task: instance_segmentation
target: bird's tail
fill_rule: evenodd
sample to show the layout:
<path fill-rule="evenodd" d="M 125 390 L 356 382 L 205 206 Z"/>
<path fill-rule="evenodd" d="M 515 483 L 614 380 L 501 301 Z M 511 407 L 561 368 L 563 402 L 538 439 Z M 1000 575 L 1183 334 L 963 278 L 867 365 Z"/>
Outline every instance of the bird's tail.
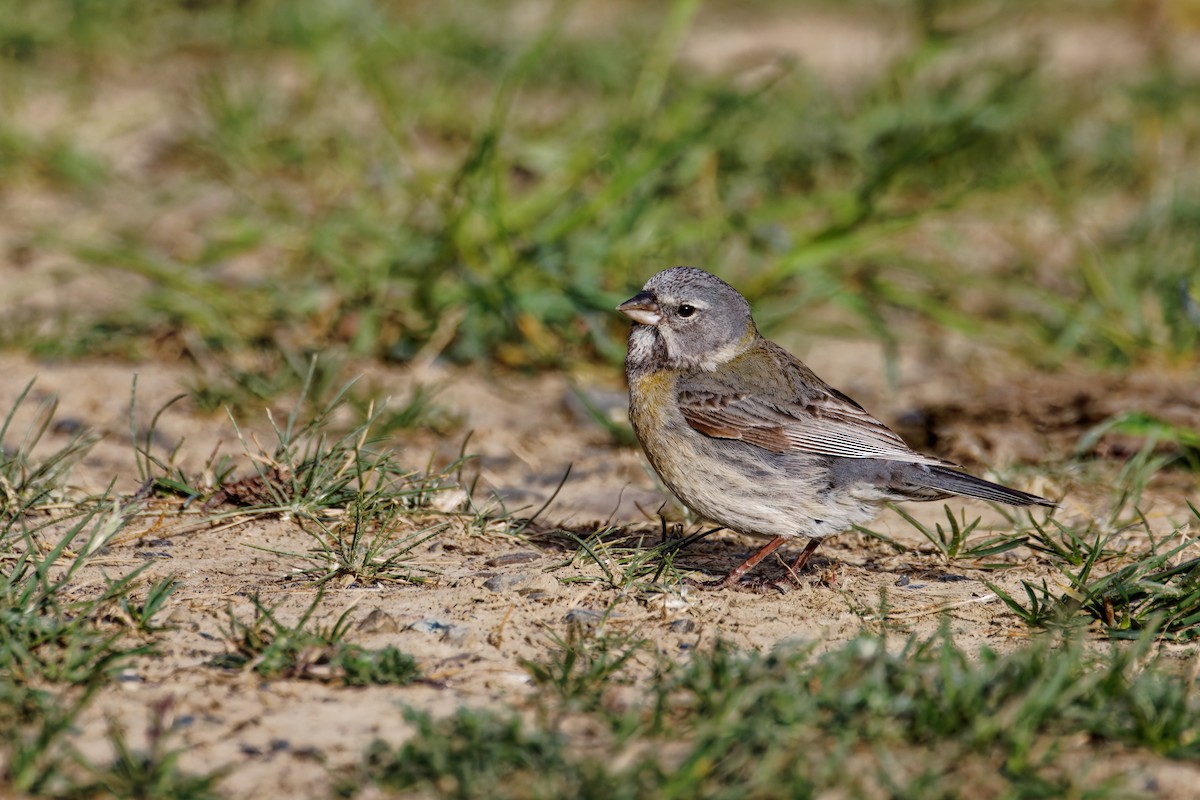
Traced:
<path fill-rule="evenodd" d="M 950 468 L 938 466 L 929 466 L 927 485 L 932 488 L 960 495 L 1017 506 L 1035 506 L 1057 507 L 1056 503 L 1040 496 L 1003 486 Z"/>

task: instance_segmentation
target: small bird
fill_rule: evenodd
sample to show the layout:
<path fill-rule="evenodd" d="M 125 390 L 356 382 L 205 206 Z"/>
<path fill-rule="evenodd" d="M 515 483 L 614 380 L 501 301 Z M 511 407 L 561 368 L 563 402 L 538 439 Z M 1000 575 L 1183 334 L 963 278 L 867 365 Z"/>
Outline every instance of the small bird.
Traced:
<path fill-rule="evenodd" d="M 633 320 L 625 365 L 630 390 L 630 421 L 648 459 L 666 486 L 690 509 L 724 527 L 742 533 L 773 538 L 714 587 L 734 587 L 743 576 L 790 538 L 806 538 L 808 543 L 790 570 L 794 576 L 824 538 L 872 520 L 886 503 L 897 501 L 930 501 L 960 495 L 1013 505 L 1057 507 L 1053 501 L 968 475 L 951 462 L 917 452 L 851 398 L 825 383 L 796 357 L 758 333 L 748 302 L 736 289 L 705 270 L 679 266 L 657 273 L 636 295 L 616 308 Z"/>

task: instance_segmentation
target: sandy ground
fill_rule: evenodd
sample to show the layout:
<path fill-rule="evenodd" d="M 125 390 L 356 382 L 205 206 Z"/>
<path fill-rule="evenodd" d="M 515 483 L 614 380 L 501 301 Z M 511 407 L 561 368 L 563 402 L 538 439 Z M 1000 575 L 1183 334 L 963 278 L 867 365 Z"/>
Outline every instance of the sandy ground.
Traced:
<path fill-rule="evenodd" d="M 433 368 L 417 376 L 398 369 L 366 378 L 402 397 L 416 381 L 440 387 L 437 402 L 462 420 L 460 432 L 443 440 L 423 431 L 395 438 L 394 447 L 413 466 L 454 457 L 467 430 L 479 480 L 475 500 L 527 514 L 550 497 L 569 464 L 572 474 L 553 503 L 526 536 L 454 524 L 417 549 L 414 565 L 431 573 L 427 583 L 330 586 L 316 617 L 325 626 L 353 608 L 351 641 L 371 648 L 392 644 L 415 656 L 428 680 L 405 688 L 342 688 L 311 680 L 271 680 L 210 665 L 211 658 L 228 652 L 228 612 L 250 620 L 255 594 L 290 623 L 313 601 L 317 589 L 294 573 L 303 560 L 264 551 L 308 552 L 314 543 L 294 522 L 274 518 L 196 524 L 196 515 L 179 517 L 177 501 L 157 502 L 122 532 L 81 577 L 78 592 L 148 563 L 147 579 L 174 575 L 180 585 L 165 614 L 170 623 L 157 656 L 143 659 L 103 692 L 81 721 L 78 746 L 93 759 L 108 755 L 104 729 L 116 721 L 137 746 L 156 709 L 166 708 L 189 770 L 232 769 L 221 785 L 232 796 L 326 796 L 332 775 L 357 763 L 371 739 L 399 740 L 406 732 L 400 705 L 446 713 L 458 705 L 512 704 L 536 691 L 520 662 L 545 655 L 549 633 L 565 634 L 569 619 L 594 619 L 607 612 L 609 631 L 635 631 L 675 658 L 720 638 L 746 648 L 764 649 L 799 640 L 833 645 L 877 625 L 885 603 L 890 624 L 915 633 L 933 633 L 945 615 L 961 647 L 1010 647 L 1030 634 L 983 583 L 988 580 L 1018 594 L 1020 579 L 1055 579 L 1051 569 L 1017 551 L 1009 571 L 982 571 L 966 560 L 944 564 L 911 526 L 887 511 L 873 528 L 912 548 L 903 554 L 864 534 L 848 533 L 824 545 L 797 587 L 784 591 L 621 591 L 578 579 L 602 574 L 597 564 L 571 558 L 576 549 L 553 531 L 560 527 L 584 536 L 609 523 L 658 541 L 657 510 L 665 500 L 636 449 L 613 446 L 600 426 L 580 414 L 573 390 L 562 377 L 485 376 Z M 1012 403 L 1013 392 L 985 385 L 956 401 L 920 402 L 920 394 L 941 395 L 925 375 L 885 397 L 881 387 L 861 386 L 867 406 L 892 422 L 919 414 L 944 455 L 983 454 L 1023 452 L 1025 438 L 1041 449 L 1047 469 L 1014 472 L 1014 483 L 1064 499 L 1063 522 L 1103 519 L 1104 491 L 1078 484 L 1064 464 L 1079 434 L 1108 403 L 1155 403 L 1161 413 L 1200 423 L 1200 388 L 1190 376 L 1135 376 L 1094 381 L 1089 389 L 1070 376 L 1036 378 Z M 116 475 L 120 491 L 132 492 L 137 483 L 129 432 L 130 365 L 107 363 L 38 364 L 22 356 L 0 356 L 0 408 L 10 408 L 18 390 L 36 374 L 35 396 L 59 398 L 58 419 L 88 426 L 105 436 L 73 476 L 81 491 L 97 491 Z M 185 469 L 198 470 L 218 443 L 234 455 L 240 447 L 227 417 L 198 415 L 184 401 L 162 414 L 154 439 L 161 458 L 177 446 Z M 746 557 L 758 541 L 720 533 L 688 550 L 680 563 L 698 577 L 719 575 Z M 1194 478 L 1171 472 L 1143 498 L 1155 534 L 1164 535 L 1187 518 L 1182 499 L 1195 490 Z M 155 410 L 178 392 L 186 373 L 166 367 L 139 368 L 136 428 L 143 432 Z M 1141 765 L 1169 798 L 1200 771 L 1165 762 Z M 984 516 L 983 528 L 1004 529 L 1004 521 L 985 505 L 965 504 L 967 514 Z M 593 400 L 621 404 L 620 386 L 588 386 Z M 941 519 L 941 504 L 910 505 L 906 508 L 928 522 Z M 863 363 L 831 352 L 821 357 L 836 374 L 836 364 Z M 762 568 L 766 575 L 782 577 L 782 561 Z M 261 419 L 246 425 L 268 443 Z M 45 446 L 61 445 L 65 431 L 51 434 Z M 1125 538 L 1135 548 L 1144 531 Z"/>

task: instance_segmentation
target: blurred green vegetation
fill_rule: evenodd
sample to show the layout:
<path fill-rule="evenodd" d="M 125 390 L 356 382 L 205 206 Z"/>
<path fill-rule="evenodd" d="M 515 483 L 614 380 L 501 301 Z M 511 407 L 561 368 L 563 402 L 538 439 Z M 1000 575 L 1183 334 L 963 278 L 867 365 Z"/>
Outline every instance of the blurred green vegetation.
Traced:
<path fill-rule="evenodd" d="M 1198 22 L 1193 4 L 1059 4 L 1052 15 L 1039 4 L 882 0 L 846 6 L 676 2 L 660 4 L 217 0 L 3 0 L 0 35 L 0 191 L 9 205 L 32 198 L 51 211 L 26 215 L 7 255 L 102 270 L 119 289 L 116 301 L 86 303 L 49 320 L 12 298 L 0 324 L 0 343 L 46 355 L 211 356 L 266 351 L 286 374 L 311 351 L 404 361 L 420 355 L 533 367 L 621 358 L 623 327 L 610 309 L 658 269 L 684 263 L 710 268 L 745 290 L 768 333 L 784 325 L 815 336 L 868 334 L 893 347 L 906 324 L 931 341 L 956 332 L 1050 369 L 1072 359 L 1102 367 L 1194 361 L 1200 326 L 1197 226 L 1200 221 L 1200 75 L 1175 55 Z M 840 79 L 766 52 L 701 69 L 681 52 L 687 36 L 738 25 L 754 32 L 789 14 L 843 15 L 905 44 L 865 77 Z M 1054 47 L 1054 32 L 1094 33 L 1114 29 L 1132 53 L 1116 66 Z M 848 31 L 845 48 L 868 47 Z"/>
<path fill-rule="evenodd" d="M 404 716 L 417 732 L 401 745 L 378 741 L 365 752 L 360 769 L 341 780 L 340 797 L 372 796 L 368 790 L 472 798 L 810 798 L 826 796 L 912 798 L 1123 798 L 1155 796 L 1158 786 L 1149 775 L 1155 754 L 1183 761 L 1195 758 L 1197 747 L 1193 682 L 1141 646 L 1105 654 L 1093 652 L 1076 638 L 1027 643 L 1009 653 L 963 651 L 946 632 L 927 639 L 865 634 L 830 649 L 783 645 L 770 654 L 743 653 L 723 643 L 695 652 L 687 663 L 662 663 L 639 702 L 620 703 L 614 680 L 600 679 L 586 660 L 575 659 L 567 711 L 545 698 L 536 717 L 467 707 L 437 718 L 409 709 Z M 558 670 L 565 656 L 550 647 L 547 657 Z M 583 746 L 571 740 L 581 728 L 590 734 Z M 1134 752 L 1138 767 L 1122 766 Z M 1132 666 L 1144 656 L 1147 670 Z M 535 678 L 545 668 L 531 664 Z"/>

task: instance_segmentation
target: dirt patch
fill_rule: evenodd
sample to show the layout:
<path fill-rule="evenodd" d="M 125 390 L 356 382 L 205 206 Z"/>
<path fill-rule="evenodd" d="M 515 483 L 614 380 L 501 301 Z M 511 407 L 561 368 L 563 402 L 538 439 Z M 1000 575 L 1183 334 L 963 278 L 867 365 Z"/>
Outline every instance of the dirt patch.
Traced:
<path fill-rule="evenodd" d="M 665 500 L 635 448 L 614 446 L 605 430 L 580 412 L 574 390 L 559 376 L 502 380 L 435 368 L 425 372 L 377 371 L 366 379 L 401 396 L 416 382 L 440 387 L 437 401 L 462 420 L 461 436 L 442 439 L 425 431 L 396 437 L 394 447 L 413 465 L 453 459 L 467 430 L 473 431 L 468 449 L 479 455 L 477 501 L 531 512 L 551 497 L 569 465 L 572 474 L 536 526 L 517 536 L 456 521 L 415 551 L 413 564 L 428 573 L 427 583 L 372 586 L 344 583 L 329 587 L 314 621 L 326 627 L 352 608 L 351 642 L 372 648 L 393 645 L 416 657 L 427 680 L 406 688 L 341 688 L 315 680 L 262 680 L 249 671 L 215 667 L 211 660 L 229 651 L 229 616 L 251 620 L 256 596 L 289 625 L 312 603 L 318 590 L 295 572 L 305 560 L 277 553 L 310 553 L 316 543 L 293 522 L 276 518 L 210 523 L 178 515 L 183 501 L 157 501 L 81 576 L 80 593 L 147 563 L 146 579 L 173 576 L 179 581 L 158 655 L 143 659 L 103 693 L 79 723 L 78 745 L 91 758 L 108 755 L 104 729 L 115 720 L 138 748 L 155 709 L 164 709 L 186 752 L 181 766 L 194 771 L 231 767 L 221 787 L 233 797 L 271 795 L 325 797 L 338 771 L 355 765 L 375 737 L 397 742 L 408 732 L 401 705 L 443 713 L 462 705 L 508 705 L 537 691 L 522 663 L 545 656 L 548 637 L 581 620 L 650 639 L 658 652 L 679 658 L 718 639 L 762 651 L 797 640 L 831 647 L 887 619 L 901 630 L 931 635 L 945 619 L 962 647 L 1010 648 L 1029 633 L 988 587 L 989 581 L 1018 596 L 1022 579 L 1055 583 L 1059 576 L 1023 551 L 1007 552 L 1013 568 L 997 572 L 968 561 L 943 562 L 913 528 L 889 511 L 873 527 L 908 548 L 903 553 L 859 532 L 826 542 L 796 587 L 755 591 L 621 591 L 602 581 L 605 565 L 577 555 L 578 549 L 559 529 L 586 536 L 607 524 L 627 526 L 594 548 L 601 562 L 623 549 L 656 543 L 662 533 L 656 515 Z M 1045 463 L 1068 457 L 1078 431 L 1116 409 L 1139 407 L 1184 424 L 1197 409 L 1185 376 L 1133 376 L 1126 378 L 1024 378 L 1018 392 L 997 384 L 960 401 L 927 404 L 899 395 L 882 415 L 900 417 L 904 403 L 924 409 L 939 452 L 978 458 L 1027 456 L 1032 445 Z M 132 492 L 138 484 L 128 441 L 131 367 L 112 363 L 43 364 L 4 355 L 0 405 L 11 405 L 17 391 L 36 373 L 38 397 L 58 396 L 59 418 L 94 427 L 106 436 L 79 469 L 76 483 L 85 490 L 101 489 L 116 474 L 120 490 Z M 185 440 L 178 456 L 186 468 L 198 468 L 220 442 L 237 450 L 228 419 L 197 414 L 182 402 L 160 418 L 153 445 L 162 456 Z M 686 550 L 679 562 L 700 579 L 722 574 L 749 554 L 759 542 L 721 532 Z M 144 431 L 154 410 L 177 392 L 184 373 L 160 367 L 141 370 L 134 429 Z M 1182 496 L 1171 488 L 1146 494 L 1147 515 L 1155 535 L 1166 534 L 1183 518 Z M 1143 765 L 1171 798 L 1181 772 L 1196 778 L 1193 767 Z M 964 503 L 969 515 L 983 515 L 980 532 L 1008 526 L 990 507 Z M 909 505 L 908 510 L 927 523 L 945 519 L 940 505 Z M 1080 523 L 1089 510 L 1068 496 L 1063 521 Z M 620 397 L 618 385 L 589 388 L 593 397 Z M 787 555 L 760 572 L 782 579 Z M 266 436 L 261 420 L 248 422 L 248 436 Z M 65 431 L 51 433 L 48 447 L 60 443 Z M 1127 534 L 1131 547 L 1148 531 Z"/>
<path fill-rule="evenodd" d="M 1037 463 L 1050 453 L 1063 457 L 1073 454 L 1110 458 L 1127 458 L 1145 446 L 1146 437 L 1114 430 L 1104 434 L 1098 427 L 1122 418 L 1143 417 L 1161 422 L 1164 429 L 1200 429 L 1200 380 L 1195 373 L 1162 371 L 1121 374 L 1088 373 L 1028 374 L 1015 381 L 985 381 L 971 385 L 954 398 L 943 397 L 919 403 L 896 419 L 896 427 L 913 446 L 936 451 L 964 463 Z M 1177 442 L 1161 441 L 1161 448 L 1180 450 Z"/>

